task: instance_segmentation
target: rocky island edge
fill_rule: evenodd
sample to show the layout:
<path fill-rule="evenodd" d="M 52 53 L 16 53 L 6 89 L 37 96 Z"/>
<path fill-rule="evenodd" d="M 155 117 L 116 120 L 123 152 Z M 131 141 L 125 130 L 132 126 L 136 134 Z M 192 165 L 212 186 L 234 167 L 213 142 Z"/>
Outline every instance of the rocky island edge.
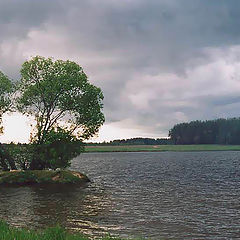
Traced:
<path fill-rule="evenodd" d="M 22 185 L 43 184 L 83 184 L 91 181 L 89 179 L 85 174 L 76 171 L 64 170 L 24 170 L 26 171 L 20 170 L 15 170 L 13 171 L 0 171 L 0 185 Z"/>

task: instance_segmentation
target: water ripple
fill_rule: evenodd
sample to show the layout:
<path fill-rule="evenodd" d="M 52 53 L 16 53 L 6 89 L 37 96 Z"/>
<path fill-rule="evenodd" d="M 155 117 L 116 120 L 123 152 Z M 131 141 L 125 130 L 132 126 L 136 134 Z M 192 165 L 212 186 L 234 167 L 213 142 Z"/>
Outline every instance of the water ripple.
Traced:
<path fill-rule="evenodd" d="M 108 232 L 126 237 L 133 236 L 148 237 L 154 239 L 239 239 L 240 231 L 240 152 L 199 152 L 189 153 L 158 152 L 154 153 L 92 153 L 84 154 L 73 161 L 72 168 L 86 173 L 93 182 L 84 188 L 65 186 L 67 187 L 28 187 L 0 189 L 0 216 L 15 226 L 30 226 L 39 228 L 60 223 L 72 231 L 79 231 L 93 236 L 101 236 Z"/>

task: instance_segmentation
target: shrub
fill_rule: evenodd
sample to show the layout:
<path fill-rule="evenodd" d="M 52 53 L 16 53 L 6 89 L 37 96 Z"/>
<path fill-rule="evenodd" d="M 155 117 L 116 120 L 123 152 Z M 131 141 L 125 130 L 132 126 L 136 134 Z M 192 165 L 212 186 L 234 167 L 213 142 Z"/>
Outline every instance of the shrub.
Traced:
<path fill-rule="evenodd" d="M 38 169 L 47 169 L 45 168 L 55 169 L 59 168 L 63 169 L 69 167 L 72 159 L 77 156 L 84 151 L 84 147 L 83 143 L 74 136 L 68 131 L 59 127 L 56 129 L 52 129 L 45 137 L 45 141 L 41 144 L 33 143 L 33 157 L 35 158 L 35 162 L 39 164 Z M 36 169 L 36 164 L 35 167 Z"/>

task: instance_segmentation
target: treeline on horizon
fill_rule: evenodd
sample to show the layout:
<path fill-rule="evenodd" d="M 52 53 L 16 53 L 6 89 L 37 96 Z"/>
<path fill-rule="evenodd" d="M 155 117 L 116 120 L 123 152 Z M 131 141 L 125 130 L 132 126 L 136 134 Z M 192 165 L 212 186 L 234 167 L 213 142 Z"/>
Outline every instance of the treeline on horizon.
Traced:
<path fill-rule="evenodd" d="M 121 145 L 168 145 L 173 144 L 172 140 L 168 138 L 159 138 L 155 139 L 151 138 L 143 138 L 139 137 L 137 138 L 126 139 L 122 139 L 114 140 L 109 142 L 93 143 L 86 143 L 86 145 L 102 145 L 100 146 L 110 145 L 114 146 Z"/>
<path fill-rule="evenodd" d="M 181 123 L 174 126 L 169 132 L 169 136 L 174 144 L 219 144 L 232 145 L 236 145 L 240 144 L 240 118 L 231 118 L 229 119 L 221 119 L 202 121 L 194 121 L 187 123 Z"/>
<path fill-rule="evenodd" d="M 109 142 L 93 143 L 88 143 L 85 145 L 114 145 L 112 146 L 119 145 L 173 145 L 173 144 L 177 145 L 184 144 L 182 145 L 191 144 L 212 144 L 235 145 L 240 145 L 240 118 L 235 118 L 225 119 L 221 119 L 211 120 L 202 121 L 198 120 L 187 123 L 182 123 L 174 125 L 172 129 L 169 132 L 169 138 L 159 138 L 155 139 L 151 138 L 140 138 L 142 137 L 127 139 L 122 139 L 114 140 Z"/>

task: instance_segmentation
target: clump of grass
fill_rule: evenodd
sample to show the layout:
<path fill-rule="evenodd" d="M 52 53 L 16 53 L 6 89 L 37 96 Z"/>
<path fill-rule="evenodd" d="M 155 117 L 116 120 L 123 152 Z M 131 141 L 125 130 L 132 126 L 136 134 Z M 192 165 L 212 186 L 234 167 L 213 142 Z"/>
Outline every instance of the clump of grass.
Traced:
<path fill-rule="evenodd" d="M 73 234 L 67 233 L 65 229 L 59 226 L 57 226 L 53 228 L 49 228 L 41 232 L 39 232 L 31 230 L 14 228 L 10 227 L 6 222 L 2 221 L 0 221 L 0 240 L 89 240 L 91 239 L 81 234 Z M 101 238 L 101 240 L 124 240 L 120 238 L 116 238 L 108 236 L 109 237 Z"/>
<path fill-rule="evenodd" d="M 19 183 L 17 184 L 30 183 L 28 184 L 36 182 L 37 180 L 36 176 L 30 171 L 17 171 L 15 172 L 5 172 L 1 173 L 0 178 L 0 182 L 1 184 L 5 184 L 9 183 L 10 184 L 14 184 Z"/>

